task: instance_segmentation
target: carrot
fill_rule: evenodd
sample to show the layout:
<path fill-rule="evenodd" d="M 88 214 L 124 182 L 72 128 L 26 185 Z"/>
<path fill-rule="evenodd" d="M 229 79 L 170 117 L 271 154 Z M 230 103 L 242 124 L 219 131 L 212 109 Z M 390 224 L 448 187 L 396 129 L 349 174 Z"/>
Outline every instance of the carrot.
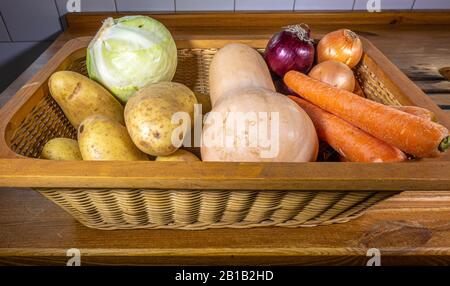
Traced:
<path fill-rule="evenodd" d="M 353 162 L 396 162 L 403 161 L 407 159 L 406 155 L 398 149 L 376 138 L 334 115 L 298 97 L 288 96 L 296 103 L 309 115 L 316 129 L 319 139 L 325 141 L 343 157 Z"/>
<path fill-rule="evenodd" d="M 437 119 L 434 113 L 431 111 L 427 109 L 421 107 L 415 106 L 391 106 L 396 109 L 413 115 L 418 116 L 427 120 L 434 121 L 432 122 L 437 122 Z"/>
<path fill-rule="evenodd" d="M 427 109 L 415 106 L 391 106 L 394 108 L 410 114 L 415 115 L 434 122 L 437 122 L 437 119 L 434 113 Z M 362 97 L 366 98 L 366 97 L 358 81 L 355 81 L 355 88 L 353 92 L 355 94 Z"/>
<path fill-rule="evenodd" d="M 295 71 L 289 71 L 284 77 L 284 81 L 289 88 L 309 101 L 327 111 L 345 120 L 375 137 L 408 153 L 417 157 L 435 157 L 439 155 L 450 147 L 449 133 L 447 128 L 439 124 L 398 110 L 392 107 L 381 104 L 361 97 L 348 91 L 336 88 Z"/>
<path fill-rule="evenodd" d="M 425 119 L 430 120 L 434 122 L 437 122 L 437 118 L 433 112 L 427 109 L 415 106 L 391 106 L 394 108 L 407 113 L 421 117 Z M 365 94 L 362 89 L 358 81 L 355 81 L 355 88 L 353 92 L 355 94 L 362 97 L 366 98 Z"/>

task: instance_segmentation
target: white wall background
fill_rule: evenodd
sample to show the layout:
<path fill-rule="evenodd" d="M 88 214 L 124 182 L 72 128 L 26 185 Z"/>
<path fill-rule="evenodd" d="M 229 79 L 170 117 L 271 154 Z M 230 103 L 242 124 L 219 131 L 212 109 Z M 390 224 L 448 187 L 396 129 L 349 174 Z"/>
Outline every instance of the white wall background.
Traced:
<path fill-rule="evenodd" d="M 64 26 L 63 16 L 67 13 L 66 5 L 69 0 L 0 0 L 0 92 L 41 53 L 45 50 L 51 42 L 62 30 Z M 333 10 L 337 11 L 366 10 L 367 0 L 79 0 L 82 12 L 114 11 L 125 12 L 137 11 L 156 12 L 216 11 L 240 12 L 245 11 L 290 11 L 295 12 L 319 10 L 326 11 Z M 381 10 L 407 10 L 448 9 L 450 14 L 450 0 L 381 0 Z"/>

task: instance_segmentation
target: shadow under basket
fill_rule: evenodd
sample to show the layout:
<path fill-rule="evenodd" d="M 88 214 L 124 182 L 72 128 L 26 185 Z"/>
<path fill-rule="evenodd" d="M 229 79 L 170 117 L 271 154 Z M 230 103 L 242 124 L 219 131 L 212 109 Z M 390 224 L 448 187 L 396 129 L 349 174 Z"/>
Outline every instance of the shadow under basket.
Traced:
<path fill-rule="evenodd" d="M 29 179 L 27 184 L 61 207 L 84 225 L 98 229 L 136 229 L 140 228 L 157 229 L 161 228 L 195 230 L 213 228 L 246 228 L 262 226 L 306 227 L 346 222 L 360 215 L 369 207 L 413 185 L 413 181 L 392 187 L 382 184 L 383 178 L 374 176 L 355 187 L 344 189 L 352 184 L 338 175 L 344 168 L 357 181 L 358 175 L 371 174 L 371 164 L 333 163 L 234 163 L 211 163 L 203 162 L 185 163 L 141 162 L 125 165 L 119 162 L 58 162 L 38 159 L 45 143 L 55 137 L 76 138 L 76 132 L 49 93 L 47 85 L 48 77 L 54 72 L 60 70 L 70 70 L 86 74 L 85 59 L 85 50 L 91 38 L 83 37 L 69 41 L 30 82 L 20 90 L 1 112 L 1 158 L 10 158 L 9 164 L 17 164 L 18 168 L 28 176 L 21 176 Z M 361 62 L 355 69 L 357 79 L 368 98 L 387 104 L 421 105 L 435 112 L 448 127 L 448 121 L 436 106 L 377 50 L 365 39 L 365 53 Z M 196 40 L 178 42 L 178 66 L 174 81 L 183 83 L 198 94 L 209 95 L 208 76 L 209 65 L 215 53 L 227 41 Z M 330 182 L 317 180 L 317 185 L 308 178 L 303 169 L 314 176 L 317 169 L 331 175 L 334 167 L 337 175 Z M 261 51 L 267 40 L 244 40 L 248 44 Z M 133 182 L 128 173 L 141 172 Z M 416 89 L 408 95 L 401 88 L 412 88 Z M 119 173 L 123 165 L 128 167 L 126 174 Z"/>

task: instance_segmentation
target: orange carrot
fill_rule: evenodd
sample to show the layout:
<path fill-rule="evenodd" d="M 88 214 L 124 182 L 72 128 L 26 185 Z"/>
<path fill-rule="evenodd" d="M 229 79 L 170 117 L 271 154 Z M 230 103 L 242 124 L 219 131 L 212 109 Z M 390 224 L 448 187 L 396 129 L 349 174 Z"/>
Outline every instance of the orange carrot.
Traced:
<path fill-rule="evenodd" d="M 298 94 L 312 103 L 333 114 L 343 119 L 377 138 L 406 152 L 417 157 L 435 157 L 439 155 L 450 147 L 450 142 L 448 129 L 441 125 L 431 121 L 400 111 L 392 107 L 381 104 L 361 97 L 345 90 L 338 89 L 295 71 L 289 71 L 284 77 L 284 81 L 288 87 Z"/>
<path fill-rule="evenodd" d="M 418 116 L 431 121 L 437 122 L 437 119 L 434 113 L 427 109 L 415 106 L 391 106 L 394 108 L 410 114 Z M 362 97 L 366 98 L 366 97 L 358 81 L 355 81 L 355 88 L 353 92 L 355 94 Z"/>
<path fill-rule="evenodd" d="M 391 106 L 394 108 L 407 113 L 435 122 L 437 122 L 437 119 L 434 113 L 431 111 L 427 109 L 421 107 L 415 106 Z"/>
<path fill-rule="evenodd" d="M 316 129 L 319 139 L 326 142 L 342 156 L 353 162 L 396 162 L 403 161 L 407 159 L 406 155 L 398 149 L 372 136 L 334 115 L 300 98 L 293 96 L 288 96 L 296 103 L 309 115 Z"/>

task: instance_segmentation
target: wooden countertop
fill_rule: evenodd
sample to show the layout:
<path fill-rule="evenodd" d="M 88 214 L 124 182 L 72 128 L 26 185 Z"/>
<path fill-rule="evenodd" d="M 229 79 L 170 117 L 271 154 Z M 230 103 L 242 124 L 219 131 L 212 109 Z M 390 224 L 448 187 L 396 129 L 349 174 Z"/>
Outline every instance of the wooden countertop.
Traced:
<path fill-rule="evenodd" d="M 0 264 L 51 264 L 64 265 L 67 260 L 66 251 L 70 248 L 80 248 L 82 265 L 91 264 L 192 264 L 209 265 L 232 264 L 244 265 L 329 264 L 354 264 L 365 265 L 370 257 L 366 257 L 367 249 L 374 248 L 381 250 L 381 264 L 450 264 L 450 189 L 449 185 L 449 191 L 404 192 L 373 207 L 363 216 L 345 224 L 306 228 L 287 229 L 283 228 L 231 229 L 220 229 L 200 231 L 148 230 L 101 231 L 87 228 L 77 222 L 57 206 L 32 190 L 0 188 Z M 450 17 L 445 13 L 372 13 L 377 15 L 358 13 L 338 13 L 328 14 L 330 19 L 325 26 L 315 14 L 291 14 L 286 15 L 286 21 L 308 22 L 316 35 L 342 27 L 349 27 L 369 39 L 438 104 L 450 114 L 450 83 L 437 70 L 450 66 Z M 192 32 L 192 27 L 176 27 L 176 17 L 192 17 L 194 27 L 196 18 L 207 17 L 215 19 L 210 27 L 195 28 L 198 38 L 240 37 L 249 34 L 267 39 L 282 23 L 266 23 L 246 14 L 240 15 L 230 14 L 196 15 L 157 15 L 167 24 L 177 38 L 182 38 L 186 31 Z M 0 107 L 68 40 L 74 37 L 94 34 L 97 21 L 107 15 L 69 15 L 69 28 L 13 83 L 0 95 Z M 238 18 L 244 19 L 246 29 L 233 28 Z"/>

